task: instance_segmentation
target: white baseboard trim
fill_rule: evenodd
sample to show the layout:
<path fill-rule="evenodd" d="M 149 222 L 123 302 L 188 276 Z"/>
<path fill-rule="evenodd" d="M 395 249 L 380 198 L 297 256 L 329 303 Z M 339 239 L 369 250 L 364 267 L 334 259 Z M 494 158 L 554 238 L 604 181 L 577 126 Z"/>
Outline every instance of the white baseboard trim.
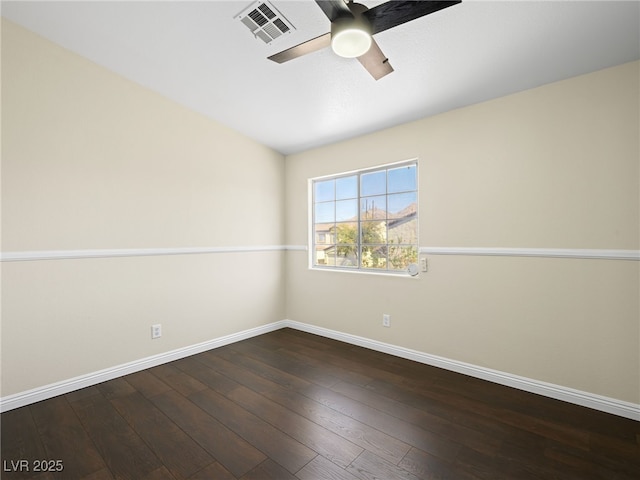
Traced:
<path fill-rule="evenodd" d="M 358 336 L 290 320 L 283 320 L 261 326 L 131 362 L 12 395 L 0 398 L 0 412 L 4 412 L 104 382 L 116 378 L 256 336 L 283 328 L 291 328 L 411 360 L 537 394 L 598 410 L 634 420 L 640 421 L 640 405 L 511 374 L 381 342 Z"/>
<path fill-rule="evenodd" d="M 341 332 L 290 320 L 285 320 L 284 326 L 392 355 L 463 374 L 533 393 L 597 410 L 638 421 L 640 421 L 640 405 L 612 398 L 507 373 L 409 349 Z"/>
<path fill-rule="evenodd" d="M 159 354 L 91 373 L 0 398 L 0 412 L 4 412 L 94 385 L 116 378 L 216 348 L 286 327 L 284 320 L 276 322 L 221 337 L 208 341 Z"/>

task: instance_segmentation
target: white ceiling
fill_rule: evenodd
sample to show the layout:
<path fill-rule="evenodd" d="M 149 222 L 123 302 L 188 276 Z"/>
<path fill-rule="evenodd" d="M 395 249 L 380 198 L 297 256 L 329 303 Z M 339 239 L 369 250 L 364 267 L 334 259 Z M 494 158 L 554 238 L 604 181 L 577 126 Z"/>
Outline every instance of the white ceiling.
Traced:
<path fill-rule="evenodd" d="M 47 2 L 2 2 L 2 16 L 179 103 L 231 127 L 286 155 L 530 88 L 640 58 L 640 3 L 636 1 L 525 1 L 491 2 L 470 0 L 378 34 L 376 40 L 396 71 L 376 82 L 355 59 L 338 58 L 328 48 L 281 65 L 267 60 L 267 56 L 329 31 L 329 20 L 312 0 L 270 2 L 297 28 L 268 45 L 257 39 L 235 17 L 254 0 L 227 1 Z M 360 0 L 370 8 L 384 2 Z"/>

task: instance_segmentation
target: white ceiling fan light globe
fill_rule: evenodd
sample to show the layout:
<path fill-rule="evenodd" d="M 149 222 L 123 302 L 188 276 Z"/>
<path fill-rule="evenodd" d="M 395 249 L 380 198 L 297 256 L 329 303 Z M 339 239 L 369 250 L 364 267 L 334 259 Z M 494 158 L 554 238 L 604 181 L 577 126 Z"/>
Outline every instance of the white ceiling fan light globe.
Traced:
<path fill-rule="evenodd" d="M 333 21 L 331 25 L 331 43 L 332 49 L 337 55 L 347 58 L 353 58 L 361 56 L 368 52 L 373 42 L 370 22 L 362 14 L 367 11 L 367 7 L 363 5 L 351 2 L 347 5 L 353 16 L 344 16 Z"/>
<path fill-rule="evenodd" d="M 339 56 L 347 58 L 353 58 L 358 57 L 366 53 L 370 49 L 372 42 L 372 37 L 367 31 L 357 28 L 346 28 L 332 35 L 331 43 L 333 51 Z"/>

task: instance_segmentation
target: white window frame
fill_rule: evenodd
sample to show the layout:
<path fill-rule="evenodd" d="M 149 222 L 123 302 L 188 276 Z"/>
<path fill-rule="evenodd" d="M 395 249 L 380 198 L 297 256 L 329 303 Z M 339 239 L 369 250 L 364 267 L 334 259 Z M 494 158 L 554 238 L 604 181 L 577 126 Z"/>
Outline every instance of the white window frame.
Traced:
<path fill-rule="evenodd" d="M 315 184 L 319 182 L 353 176 L 357 176 L 357 201 L 358 231 L 356 247 L 360 253 L 362 234 L 361 201 L 363 197 L 361 193 L 361 176 L 366 174 L 409 166 L 415 166 L 416 185 L 414 190 L 409 190 L 405 192 L 415 192 L 416 198 L 416 214 L 415 219 L 416 223 L 415 242 L 405 244 L 415 247 L 416 262 L 418 264 L 419 252 L 419 164 L 418 158 L 407 160 L 355 170 L 312 178 L 308 180 L 309 233 L 309 268 L 314 270 L 361 273 L 379 275 L 410 276 L 406 269 L 390 269 L 387 261 L 387 268 L 368 268 L 362 266 L 362 260 L 358 254 L 358 266 L 320 265 L 315 265 L 316 251 Z M 386 242 L 386 249 L 395 244 L 389 242 L 388 236 Z M 398 192 L 390 193 L 385 189 L 385 198 Z M 330 237 L 330 232 L 325 234 Z"/>

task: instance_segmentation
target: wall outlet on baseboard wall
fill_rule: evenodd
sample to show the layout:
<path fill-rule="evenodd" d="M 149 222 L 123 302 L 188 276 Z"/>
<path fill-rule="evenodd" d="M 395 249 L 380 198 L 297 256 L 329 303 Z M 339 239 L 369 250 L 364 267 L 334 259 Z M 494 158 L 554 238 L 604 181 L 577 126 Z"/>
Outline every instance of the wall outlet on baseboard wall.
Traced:
<path fill-rule="evenodd" d="M 390 327 L 390 315 L 388 314 L 383 314 L 383 316 L 382 323 L 383 327 Z"/>

